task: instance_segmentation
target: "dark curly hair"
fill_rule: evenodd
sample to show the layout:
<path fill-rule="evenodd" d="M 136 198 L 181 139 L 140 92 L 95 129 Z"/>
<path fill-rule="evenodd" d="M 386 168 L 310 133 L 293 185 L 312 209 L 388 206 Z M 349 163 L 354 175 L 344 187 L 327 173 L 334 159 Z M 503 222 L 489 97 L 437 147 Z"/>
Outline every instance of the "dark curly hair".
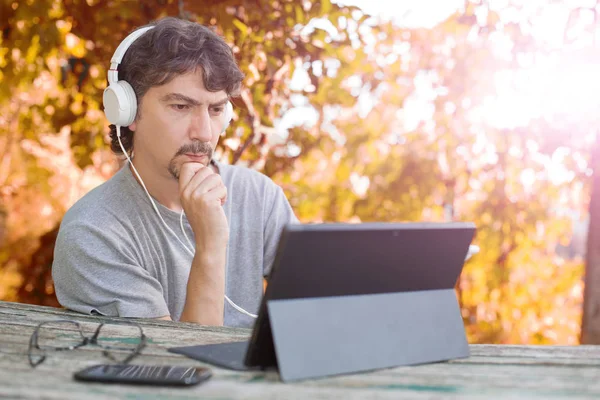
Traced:
<path fill-rule="evenodd" d="M 138 104 L 136 119 L 140 117 L 140 108 L 143 97 L 150 88 L 165 84 L 177 76 L 193 71 L 200 67 L 203 72 L 203 81 L 206 89 L 213 92 L 224 90 L 230 96 L 238 96 L 244 75 L 237 66 L 232 50 L 220 36 L 207 27 L 197 23 L 172 17 L 167 17 L 148 24 L 155 27 L 142 35 L 128 48 L 119 67 L 119 80 L 125 80 L 131 85 L 135 92 Z M 121 140 L 126 151 L 131 154 L 134 132 L 127 127 L 121 127 Z M 111 123 L 110 128 L 111 150 L 118 155 L 123 154 L 117 138 L 116 126 Z"/>

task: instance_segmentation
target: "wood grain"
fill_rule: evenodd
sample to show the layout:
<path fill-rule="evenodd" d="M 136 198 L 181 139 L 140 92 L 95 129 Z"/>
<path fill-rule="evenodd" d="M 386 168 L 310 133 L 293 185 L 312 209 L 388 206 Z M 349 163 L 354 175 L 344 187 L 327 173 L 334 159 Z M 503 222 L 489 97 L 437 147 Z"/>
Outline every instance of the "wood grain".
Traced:
<path fill-rule="evenodd" d="M 600 399 L 600 346 L 537 346 L 471 345 L 471 356 L 466 359 L 424 365 L 403 367 L 292 383 L 282 383 L 276 371 L 256 372 L 237 372 L 211 366 L 167 351 L 167 347 L 231 341 L 248 339 L 250 330 L 222 327 L 207 327 L 191 324 L 152 320 L 138 320 L 150 340 L 147 348 L 132 364 L 206 366 L 213 370 L 213 377 L 204 384 L 187 388 L 150 387 L 77 382 L 71 378 L 74 372 L 90 365 L 109 362 L 97 346 L 86 346 L 72 351 L 51 353 L 45 362 L 35 369 L 30 367 L 27 358 L 28 340 L 35 326 L 41 322 L 62 319 L 78 320 L 87 334 L 91 334 L 99 322 L 121 320 L 79 314 L 55 308 L 0 302 L 0 397 L 16 398 L 73 399 L 103 399 L 160 398 L 247 399 L 460 399 Z M 67 341 L 77 332 L 71 331 L 57 332 L 56 339 Z M 120 340 L 119 326 L 110 331 L 111 339 Z"/>

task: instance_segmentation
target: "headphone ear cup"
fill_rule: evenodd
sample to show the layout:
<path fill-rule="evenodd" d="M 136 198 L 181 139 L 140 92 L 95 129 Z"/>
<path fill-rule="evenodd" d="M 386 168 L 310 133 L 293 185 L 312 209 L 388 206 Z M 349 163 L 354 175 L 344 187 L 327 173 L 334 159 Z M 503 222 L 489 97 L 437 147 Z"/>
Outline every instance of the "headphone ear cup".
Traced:
<path fill-rule="evenodd" d="M 132 87 L 128 82 L 124 81 L 118 82 L 121 84 L 125 92 L 127 97 L 128 111 L 127 122 L 126 120 L 123 126 L 128 126 L 132 124 L 135 120 L 137 112 L 137 99 L 134 91 Z"/>
<path fill-rule="evenodd" d="M 104 90 L 103 97 L 104 112 L 109 122 L 115 125 L 122 126 L 129 126 L 134 122 L 137 110 L 137 101 L 134 90 L 128 82 L 124 81 L 119 81 L 119 82 L 111 84 Z"/>
<path fill-rule="evenodd" d="M 233 108 L 232 103 L 228 101 L 225 106 L 224 115 L 224 125 L 222 129 L 223 134 L 228 127 L 233 117 Z"/>

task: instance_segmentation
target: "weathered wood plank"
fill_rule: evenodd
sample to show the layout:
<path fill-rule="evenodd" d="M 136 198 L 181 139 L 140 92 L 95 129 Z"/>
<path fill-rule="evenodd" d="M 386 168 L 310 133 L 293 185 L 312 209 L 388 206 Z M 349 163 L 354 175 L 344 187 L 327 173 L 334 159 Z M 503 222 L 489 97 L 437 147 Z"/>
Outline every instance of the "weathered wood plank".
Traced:
<path fill-rule="evenodd" d="M 6 316 L 11 319 L 25 316 L 25 320 L 30 319 L 35 322 L 33 325 L 47 320 L 66 319 L 74 319 L 81 322 L 86 321 L 99 323 L 113 320 L 118 323 L 122 319 L 100 316 L 86 315 L 63 309 L 43 306 L 33 306 L 31 305 L 0 301 L 0 317 Z M 242 328 L 201 326 L 191 323 L 169 321 L 150 319 L 134 319 L 145 327 L 164 327 L 180 329 L 188 329 L 201 332 L 224 332 L 228 334 L 249 334 L 251 330 Z"/>
<path fill-rule="evenodd" d="M 214 377 L 200 386 L 181 389 L 81 383 L 71 379 L 74 372 L 90 365 L 106 362 L 98 347 L 88 346 L 72 351 L 50 353 L 46 361 L 33 370 L 27 362 L 27 349 L 29 337 L 39 322 L 66 318 L 80 321 L 86 333 L 91 334 L 98 323 L 107 318 L 81 315 L 58 309 L 0 302 L 0 397 L 67 399 L 150 398 L 279 399 L 333 398 L 354 399 L 387 399 L 466 398 L 470 399 L 511 398 L 577 399 L 600 398 L 600 346 L 522 346 L 472 345 L 470 358 L 441 363 L 387 369 L 364 373 L 283 384 L 276 371 L 258 372 L 237 372 L 209 366 L 213 371 Z M 152 365 L 176 365 L 201 366 L 205 364 L 167 351 L 167 347 L 247 339 L 250 331 L 246 329 L 208 327 L 164 321 L 139 320 L 151 342 L 134 363 Z M 119 326 L 110 331 L 112 338 L 119 338 Z M 56 339 L 69 340 L 69 332 L 62 332 Z"/>
<path fill-rule="evenodd" d="M 367 394 L 369 398 L 410 398 L 409 394 L 414 397 L 419 394 L 437 395 L 441 394 L 482 397 L 500 395 L 504 398 L 513 396 L 549 398 L 561 397 L 578 398 L 592 398 L 600 396 L 600 387 L 597 373 L 587 374 L 577 370 L 565 372 L 563 368 L 554 368 L 544 369 L 544 374 L 540 375 L 540 370 L 524 374 L 522 368 L 507 367 L 482 370 L 477 369 L 445 368 L 440 365 L 434 365 L 421 368 L 398 368 L 394 370 L 309 381 L 299 384 L 281 384 L 274 373 L 240 373 L 217 370 L 210 386 L 203 389 L 203 396 L 233 398 L 242 395 L 246 398 L 253 389 L 260 389 L 253 398 L 258 398 L 274 390 L 287 399 L 298 391 L 309 398 L 316 393 L 334 395 L 338 398 L 358 398 Z M 60 370 L 60 366 L 49 363 L 42 373 L 25 370 L 0 377 L 0 394 L 11 394 L 22 388 L 28 388 L 34 379 L 37 395 L 52 387 L 52 391 L 72 395 L 80 392 L 83 399 L 88 392 L 89 387 L 71 381 L 67 373 Z M 112 394 L 126 397 L 132 393 L 133 388 L 124 386 L 117 389 L 113 388 L 107 389 L 102 385 L 92 385 Z M 94 362 L 82 358 L 81 363 L 70 364 L 67 371 L 71 372 Z M 135 393 L 146 394 L 155 392 L 135 389 Z M 228 391 L 212 390 L 221 386 L 228 386 Z M 195 365 L 185 362 L 182 365 Z M 183 363 L 172 361 L 178 365 Z"/>

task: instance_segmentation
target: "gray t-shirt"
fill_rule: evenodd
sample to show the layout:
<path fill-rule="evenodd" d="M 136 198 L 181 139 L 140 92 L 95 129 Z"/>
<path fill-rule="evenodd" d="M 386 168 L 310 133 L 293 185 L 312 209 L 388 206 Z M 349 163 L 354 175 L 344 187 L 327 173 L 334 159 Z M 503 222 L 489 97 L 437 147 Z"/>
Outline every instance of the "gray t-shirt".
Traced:
<path fill-rule="evenodd" d="M 172 234 L 165 229 L 143 189 L 135 179 L 129 167 L 126 163 L 111 179 L 92 190 L 71 207 L 62 220 L 55 247 L 52 273 L 58 300 L 63 307 L 87 314 L 94 313 L 111 316 L 152 318 L 170 315 L 173 320 L 179 320 L 185 304 L 188 278 L 193 257 Z M 230 237 L 227 255 L 225 294 L 236 304 L 252 314 L 257 314 L 263 292 L 263 276 L 267 275 L 273 263 L 281 231 L 287 223 L 299 223 L 281 188 L 266 176 L 252 169 L 215 162 L 229 193 L 224 209 L 229 223 Z M 253 325 L 254 319 L 236 310 L 225 300 L 224 324 L 228 326 L 249 327 Z M 191 247 L 180 229 L 179 214 L 165 207 L 153 199 L 166 223 L 186 246 Z M 192 229 L 184 215 L 184 228 L 191 243 L 195 243 Z"/>

